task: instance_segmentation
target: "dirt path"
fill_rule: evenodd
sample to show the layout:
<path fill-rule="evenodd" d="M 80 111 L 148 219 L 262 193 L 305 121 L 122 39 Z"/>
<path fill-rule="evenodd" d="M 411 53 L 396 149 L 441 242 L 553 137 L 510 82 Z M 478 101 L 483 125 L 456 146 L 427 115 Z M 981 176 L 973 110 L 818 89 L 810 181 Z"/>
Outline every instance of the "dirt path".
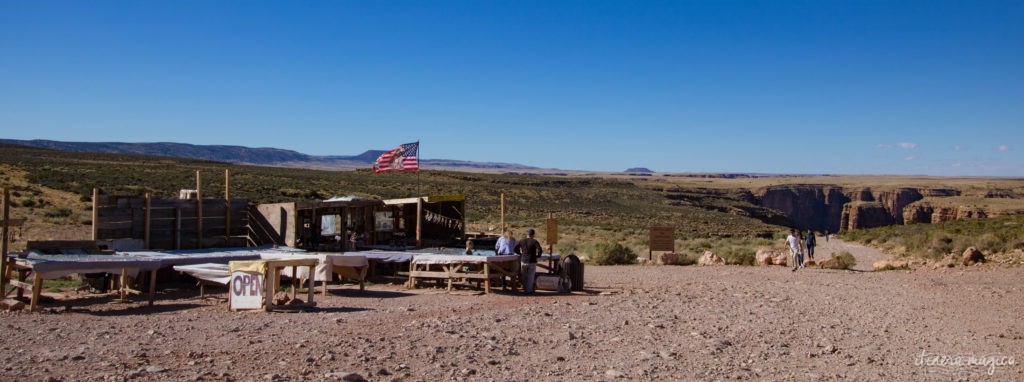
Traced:
<path fill-rule="evenodd" d="M 865 246 L 861 244 L 853 242 L 848 242 L 835 238 L 831 238 L 826 242 L 823 236 L 816 239 L 818 245 L 815 251 L 815 258 L 820 261 L 828 258 L 834 253 L 838 254 L 843 251 L 848 251 L 858 260 L 853 269 L 863 271 L 873 271 L 872 264 L 877 261 L 889 258 L 889 256 L 877 249 Z"/>

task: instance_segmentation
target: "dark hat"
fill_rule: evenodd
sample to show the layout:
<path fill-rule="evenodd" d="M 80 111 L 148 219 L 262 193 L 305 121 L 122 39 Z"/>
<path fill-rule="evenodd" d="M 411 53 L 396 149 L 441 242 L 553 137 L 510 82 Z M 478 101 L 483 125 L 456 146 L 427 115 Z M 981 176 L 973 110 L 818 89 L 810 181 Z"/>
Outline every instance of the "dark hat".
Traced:
<path fill-rule="evenodd" d="M 528 236 L 534 236 L 535 234 L 535 230 L 531 228 L 532 229 L 528 229 L 527 232 Z"/>

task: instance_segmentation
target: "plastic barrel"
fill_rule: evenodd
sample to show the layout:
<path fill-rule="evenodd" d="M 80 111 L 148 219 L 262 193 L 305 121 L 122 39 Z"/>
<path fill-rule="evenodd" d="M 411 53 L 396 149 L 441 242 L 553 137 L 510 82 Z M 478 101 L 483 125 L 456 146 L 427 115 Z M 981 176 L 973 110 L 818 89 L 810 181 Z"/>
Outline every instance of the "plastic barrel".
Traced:
<path fill-rule="evenodd" d="M 571 279 L 571 291 L 584 291 L 584 266 L 577 256 L 570 254 L 561 261 L 561 268 L 567 278 Z"/>

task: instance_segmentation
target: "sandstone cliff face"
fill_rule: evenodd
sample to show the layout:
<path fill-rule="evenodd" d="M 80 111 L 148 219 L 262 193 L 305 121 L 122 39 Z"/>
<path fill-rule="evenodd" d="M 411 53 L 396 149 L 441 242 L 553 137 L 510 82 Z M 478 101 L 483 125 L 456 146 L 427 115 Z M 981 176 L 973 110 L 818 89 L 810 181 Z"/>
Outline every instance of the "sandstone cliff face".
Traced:
<path fill-rule="evenodd" d="M 921 194 L 926 197 L 945 197 L 960 196 L 961 192 L 957 190 L 942 188 L 932 188 L 930 189 L 919 190 Z"/>
<path fill-rule="evenodd" d="M 865 202 L 875 201 L 875 199 L 870 188 L 865 188 L 861 189 L 846 190 L 845 195 L 852 201 L 867 201 Z"/>
<path fill-rule="evenodd" d="M 892 218 L 892 222 L 896 224 L 904 224 L 904 208 L 909 205 L 922 199 L 922 195 L 917 189 L 907 188 L 901 188 L 893 191 L 885 191 L 877 193 L 875 199 L 882 204 Z"/>
<path fill-rule="evenodd" d="M 990 199 L 1019 199 L 1018 195 L 1024 196 L 1024 192 L 1004 189 L 984 189 L 980 188 L 965 190 L 942 188 L 921 189 L 904 187 L 891 190 L 876 191 L 869 188 L 844 188 L 831 185 L 808 185 L 772 186 L 753 191 L 751 195 L 754 203 L 762 207 L 783 212 L 797 228 L 809 228 L 819 231 L 828 230 L 832 232 L 909 223 L 938 223 L 955 220 L 988 217 L 1011 213 L 1024 213 L 1024 208 L 1012 209 L 1001 207 L 993 211 L 970 201 L 965 205 L 957 205 L 949 200 L 936 204 L 931 203 L 925 197 L 938 198 L 965 196 Z"/>
<path fill-rule="evenodd" d="M 924 223 L 942 223 L 957 220 L 992 217 L 999 216 L 999 212 L 991 212 L 979 207 L 967 206 L 935 206 L 926 202 L 924 203 L 915 203 L 905 208 L 903 216 L 905 222 Z M 1003 213 L 1019 213 L 1022 211 L 1010 210 Z"/>
<path fill-rule="evenodd" d="M 903 212 L 903 218 L 904 224 L 911 223 L 931 223 L 934 215 L 935 208 L 927 203 L 915 203 L 905 208 Z"/>
<path fill-rule="evenodd" d="M 761 189 L 752 193 L 758 205 L 780 211 L 798 226 L 802 228 L 809 228 L 819 231 L 829 230 L 836 233 L 839 229 L 839 223 L 844 205 L 851 200 L 843 193 L 841 188 L 824 185 L 788 185 L 786 186 L 774 186 Z"/>
<path fill-rule="evenodd" d="M 890 213 L 881 202 L 851 202 L 844 206 L 841 218 L 841 230 L 850 230 L 879 227 L 884 226 L 891 225 L 895 223 Z"/>

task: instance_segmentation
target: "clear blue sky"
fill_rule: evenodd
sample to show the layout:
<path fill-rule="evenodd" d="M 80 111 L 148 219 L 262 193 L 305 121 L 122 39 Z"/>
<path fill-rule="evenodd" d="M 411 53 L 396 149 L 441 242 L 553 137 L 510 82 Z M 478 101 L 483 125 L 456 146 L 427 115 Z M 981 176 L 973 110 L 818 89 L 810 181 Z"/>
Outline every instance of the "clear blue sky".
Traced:
<path fill-rule="evenodd" d="M 286 148 L 316 155 L 346 155 L 421 140 L 422 157 L 518 163 L 549 168 L 614 171 L 640 166 L 666 172 L 840 173 L 1024 176 L 1024 1 L 458 1 L 0 1 L 0 138 L 78 141 L 176 142 Z"/>

